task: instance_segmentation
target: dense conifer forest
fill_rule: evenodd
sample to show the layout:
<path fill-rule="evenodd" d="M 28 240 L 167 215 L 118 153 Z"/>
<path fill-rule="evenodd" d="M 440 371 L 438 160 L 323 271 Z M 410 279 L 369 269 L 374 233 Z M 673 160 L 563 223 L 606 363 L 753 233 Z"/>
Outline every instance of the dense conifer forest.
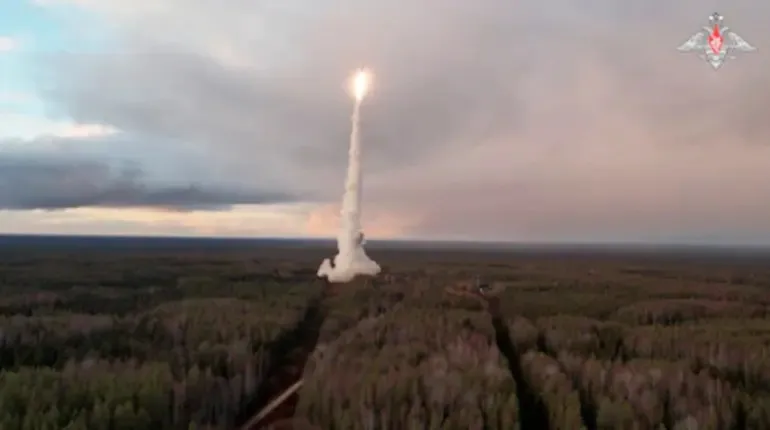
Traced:
<path fill-rule="evenodd" d="M 387 270 L 380 278 L 329 287 L 314 276 L 323 251 L 296 249 L 71 251 L 33 248 L 1 251 L 0 267 L 0 430 L 168 429 L 299 428 L 334 430 L 387 429 L 639 429 L 758 430 L 770 428 L 770 264 L 641 256 L 561 255 L 458 251 L 371 251 Z M 300 379 L 304 385 L 262 420 L 253 417 L 277 395 Z"/>

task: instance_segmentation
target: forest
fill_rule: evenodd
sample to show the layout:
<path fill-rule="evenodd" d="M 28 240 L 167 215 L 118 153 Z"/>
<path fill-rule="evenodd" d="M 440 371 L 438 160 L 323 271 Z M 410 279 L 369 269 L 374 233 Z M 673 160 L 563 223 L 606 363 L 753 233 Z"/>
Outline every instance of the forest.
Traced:
<path fill-rule="evenodd" d="M 0 250 L 0 430 L 254 429 L 259 428 L 344 430 L 377 429 L 515 429 L 758 430 L 770 428 L 770 261 L 746 262 L 737 259 L 675 258 L 652 255 L 570 254 L 456 250 L 376 250 L 369 253 L 386 268 L 380 277 L 330 286 L 315 277 L 318 261 L 330 250 L 293 248 L 273 249 L 79 250 L 34 248 Z M 260 414 L 273 399 L 300 380 L 302 386 L 267 414 Z"/>

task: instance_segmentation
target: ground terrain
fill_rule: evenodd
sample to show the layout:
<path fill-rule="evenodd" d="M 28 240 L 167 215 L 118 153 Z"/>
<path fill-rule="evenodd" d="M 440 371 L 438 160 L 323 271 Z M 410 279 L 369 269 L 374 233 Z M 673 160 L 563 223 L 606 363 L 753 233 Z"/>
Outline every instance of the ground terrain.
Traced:
<path fill-rule="evenodd" d="M 770 429 L 770 256 L 740 251 L 579 249 L 436 249 L 371 244 L 370 253 L 386 270 L 379 278 L 330 287 L 314 277 L 318 263 L 333 250 L 324 244 L 291 242 L 107 241 L 0 238 L 0 429 L 229 429 L 234 428 L 407 429 Z M 258 415 L 268 403 L 301 379 L 304 384 L 265 417 Z"/>

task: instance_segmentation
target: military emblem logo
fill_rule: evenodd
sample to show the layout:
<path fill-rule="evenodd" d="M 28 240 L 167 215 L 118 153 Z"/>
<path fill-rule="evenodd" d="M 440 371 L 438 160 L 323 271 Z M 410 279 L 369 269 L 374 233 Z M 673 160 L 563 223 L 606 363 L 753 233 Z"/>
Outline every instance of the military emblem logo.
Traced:
<path fill-rule="evenodd" d="M 704 28 L 700 31 L 692 36 L 683 44 L 677 49 L 681 52 L 688 53 L 694 53 L 707 62 L 716 70 L 720 68 L 727 60 L 735 58 L 735 54 L 741 52 L 751 52 L 756 50 L 756 49 L 728 27 L 723 25 L 724 17 L 718 13 L 714 13 L 709 18 L 709 26 Z"/>

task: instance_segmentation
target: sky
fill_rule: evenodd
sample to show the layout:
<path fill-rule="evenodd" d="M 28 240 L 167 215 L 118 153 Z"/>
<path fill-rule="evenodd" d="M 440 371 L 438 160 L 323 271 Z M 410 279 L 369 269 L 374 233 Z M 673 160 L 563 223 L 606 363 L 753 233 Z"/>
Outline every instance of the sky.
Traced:
<path fill-rule="evenodd" d="M 363 107 L 364 198 L 363 225 L 368 237 L 537 242 L 617 242 L 770 244 L 770 27 L 766 26 L 770 3 L 762 0 L 649 0 L 644 2 L 537 0 L 283 0 L 279 2 L 182 0 L 3 0 L 0 16 L 0 233 L 323 237 L 335 235 L 345 170 L 352 103 L 343 86 L 352 71 L 364 65 L 375 72 L 375 88 Z M 717 72 L 696 56 L 675 49 L 703 26 L 715 10 L 725 16 L 725 24 L 759 49 L 729 61 Z"/>

